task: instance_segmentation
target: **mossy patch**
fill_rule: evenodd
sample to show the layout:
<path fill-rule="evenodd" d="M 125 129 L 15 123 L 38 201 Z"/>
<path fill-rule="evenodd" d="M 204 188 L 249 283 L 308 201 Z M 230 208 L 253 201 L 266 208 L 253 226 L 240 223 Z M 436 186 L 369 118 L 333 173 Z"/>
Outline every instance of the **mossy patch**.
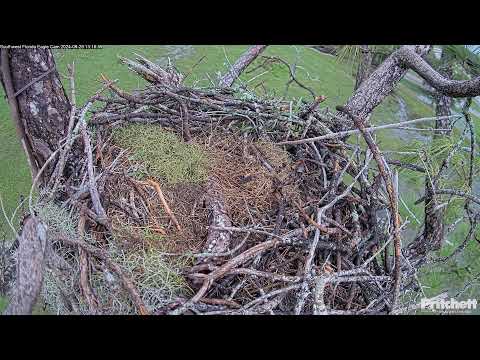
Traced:
<path fill-rule="evenodd" d="M 113 239 L 107 246 L 101 246 L 111 260 L 117 264 L 133 282 L 147 307 L 152 311 L 163 306 L 178 296 L 190 296 L 192 291 L 181 273 L 182 269 L 192 262 L 191 258 L 187 255 L 181 256 L 166 256 L 163 252 L 165 237 L 148 228 L 136 227 L 126 224 L 122 226 L 116 224 Z M 63 246 L 61 242 L 54 242 L 55 251 L 71 265 L 71 270 L 64 270 L 62 281 L 58 282 L 58 274 L 47 268 L 45 274 L 41 297 L 38 304 L 35 308 L 33 314 L 71 314 L 72 310 L 66 304 L 63 298 L 63 292 L 67 291 L 78 300 L 78 313 L 83 314 L 89 313 L 88 306 L 78 291 L 78 255 L 71 252 L 71 248 Z M 90 275 L 90 282 L 100 303 L 104 314 L 134 314 L 136 310 L 128 295 L 120 284 L 117 276 L 111 273 L 109 269 L 98 263 L 98 259 L 91 257 L 90 261 L 96 264 L 102 271 L 93 271 Z M 51 202 L 46 202 L 35 206 L 40 216 L 47 223 L 50 237 L 54 239 L 58 233 L 73 238 L 77 237 L 77 232 L 73 219 L 66 210 Z M 0 313 L 7 304 L 9 300 L 0 296 Z M 87 243 L 93 243 L 94 239 L 90 235 L 86 235 L 84 239 Z M 129 238 L 129 244 L 125 244 L 125 238 Z"/>
<path fill-rule="evenodd" d="M 143 166 L 137 175 L 141 177 L 150 176 L 158 177 L 163 179 L 170 184 L 197 183 L 205 181 L 207 177 L 207 157 L 198 145 L 185 142 L 172 132 L 156 125 L 134 124 L 130 124 L 124 127 L 116 128 L 113 132 L 113 138 L 116 144 L 131 151 L 132 160 L 141 163 Z"/>
<path fill-rule="evenodd" d="M 134 252 L 125 252 L 118 249 L 111 252 L 113 260 L 121 266 L 132 279 L 141 293 L 144 300 L 148 304 L 153 308 L 163 301 L 168 302 L 173 298 L 180 295 L 186 295 L 192 293 L 185 279 L 180 273 L 183 268 L 190 264 L 190 259 L 186 256 L 168 260 L 162 253 L 153 249 L 146 248 L 142 248 Z"/>

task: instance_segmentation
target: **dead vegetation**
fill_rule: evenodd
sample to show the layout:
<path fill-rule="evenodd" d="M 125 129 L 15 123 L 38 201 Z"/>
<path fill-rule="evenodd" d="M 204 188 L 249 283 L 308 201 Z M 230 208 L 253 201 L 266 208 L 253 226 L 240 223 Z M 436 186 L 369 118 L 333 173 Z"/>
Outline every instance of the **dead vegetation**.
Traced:
<path fill-rule="evenodd" d="M 145 88 L 130 95 L 104 76 L 108 97 L 97 93 L 90 102 L 102 105 L 91 111 L 87 130 L 83 132 L 84 144 L 90 139 L 92 143 L 92 158 L 79 165 L 79 180 L 59 178 L 59 190 L 52 194 L 47 188 L 37 207 L 54 211 L 57 215 L 40 211 L 38 215 L 48 226 L 53 257 L 62 260 L 48 265 L 43 294 L 49 307 L 58 313 L 219 314 L 376 314 L 396 312 L 399 293 L 418 286 L 416 272 L 426 253 L 417 251 L 420 237 L 411 248 L 401 250 L 400 234 L 407 222 L 398 215 L 398 177 L 388 166 L 369 132 L 357 118 L 352 121 L 367 141 L 368 149 L 342 142 L 345 133 L 335 133 L 345 119 L 318 108 L 322 97 L 294 112 L 288 102 L 260 99 L 246 91 L 241 93 L 226 89 L 196 89 L 183 86 L 180 75 L 172 67 L 164 69 L 140 57 L 135 60 L 122 60 L 151 84 Z M 86 107 L 74 114 L 78 124 L 85 121 Z M 76 139 L 75 129 L 65 143 Z"/>

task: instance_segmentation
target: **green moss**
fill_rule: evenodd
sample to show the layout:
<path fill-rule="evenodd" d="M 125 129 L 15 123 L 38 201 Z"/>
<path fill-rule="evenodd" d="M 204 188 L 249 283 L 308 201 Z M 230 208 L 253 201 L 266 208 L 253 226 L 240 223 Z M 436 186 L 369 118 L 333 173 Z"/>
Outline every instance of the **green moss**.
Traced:
<path fill-rule="evenodd" d="M 180 294 L 185 294 L 191 292 L 185 279 L 180 273 L 188 261 L 188 257 L 167 260 L 165 256 L 160 252 L 154 249 L 143 248 L 135 252 L 121 252 L 123 251 L 112 252 L 113 258 L 131 277 L 141 293 L 144 294 L 154 291 L 160 297 L 169 299 Z"/>
<path fill-rule="evenodd" d="M 129 225 L 121 224 L 114 233 L 116 242 L 110 245 L 109 253 L 114 261 L 123 269 L 134 282 L 147 306 L 152 310 L 166 302 L 170 301 L 177 296 L 188 296 L 193 294 L 181 271 L 185 268 L 192 265 L 192 258 L 187 254 L 180 256 L 165 256 L 163 251 L 167 249 L 165 245 L 170 239 L 147 228 L 137 228 Z M 127 250 L 117 245 L 124 238 L 139 238 L 138 246 Z M 100 289 L 105 289 L 102 277 L 95 275 L 97 280 L 93 283 Z M 133 312 L 133 308 L 116 309 L 121 313 L 128 313 Z M 106 293 L 101 293 L 100 297 L 106 299 L 111 295 L 107 288 Z M 130 304 L 129 299 L 116 299 L 124 304 Z"/>
<path fill-rule="evenodd" d="M 159 177 L 165 180 L 170 184 L 189 183 L 198 183 L 206 180 L 207 174 L 207 158 L 205 154 L 198 145 L 185 143 L 176 134 L 155 125 L 131 124 L 124 127 L 115 129 L 113 136 L 115 142 L 120 146 L 130 150 L 132 159 L 139 162 L 143 165 L 138 174 L 140 177 L 151 176 Z"/>

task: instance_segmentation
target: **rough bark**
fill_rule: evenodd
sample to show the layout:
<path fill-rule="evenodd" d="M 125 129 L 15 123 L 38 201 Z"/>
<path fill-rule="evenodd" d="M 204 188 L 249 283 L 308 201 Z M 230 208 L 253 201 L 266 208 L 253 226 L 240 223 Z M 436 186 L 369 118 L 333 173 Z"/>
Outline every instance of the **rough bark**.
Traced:
<path fill-rule="evenodd" d="M 372 61 L 373 57 L 371 51 L 367 45 L 361 45 L 361 58 L 359 63 L 357 72 L 356 77 L 356 82 L 353 90 L 357 90 L 364 81 L 370 75 L 372 66 Z"/>
<path fill-rule="evenodd" d="M 436 183 L 432 184 L 431 178 L 437 178 L 436 174 L 431 174 L 426 176 L 425 181 L 425 223 L 424 227 L 423 240 L 425 244 L 424 250 L 437 250 L 441 248 L 444 238 L 444 225 L 443 218 L 445 209 L 436 209 L 440 203 L 434 192 L 434 188 L 436 187 Z M 436 115 L 438 117 L 451 115 L 452 98 L 435 90 L 434 96 Z M 442 118 L 435 122 L 435 128 L 440 129 L 451 129 L 451 119 Z M 450 65 L 440 72 L 445 78 L 450 78 L 454 74 Z M 433 141 L 444 136 L 449 136 L 450 130 L 435 132 L 433 136 Z M 444 57 L 443 52 L 441 57 Z"/>
<path fill-rule="evenodd" d="M 267 45 L 254 45 L 245 51 L 245 53 L 232 65 L 227 74 L 226 74 L 220 79 L 219 84 L 220 87 L 231 87 L 235 81 L 250 64 L 264 51 Z"/>
<path fill-rule="evenodd" d="M 30 215 L 24 222 L 22 233 L 19 237 L 19 246 L 17 252 L 16 282 L 12 292 L 11 300 L 4 313 L 6 315 L 24 315 L 31 314 L 41 290 L 43 279 L 45 260 L 45 252 L 47 244 L 47 228 L 40 220 Z"/>
<path fill-rule="evenodd" d="M 451 110 L 453 99 L 448 96 L 443 94 L 437 90 L 434 93 L 434 98 L 436 114 L 438 117 L 451 115 Z M 437 120 L 435 125 L 436 129 L 451 129 L 451 119 L 442 118 L 442 119 Z M 448 67 L 439 72 L 446 78 L 451 78 L 453 74 L 452 66 L 448 66 Z M 450 130 L 445 131 L 438 131 L 434 133 L 434 137 L 438 137 L 444 135 L 450 135 Z"/>
<path fill-rule="evenodd" d="M 14 111 L 18 113 L 19 128 L 23 128 L 24 136 L 19 140 L 24 140 L 31 152 L 29 156 L 34 163 L 32 167 L 36 169 L 40 168 L 50 156 L 58 147 L 60 142 L 66 136 L 71 107 L 62 85 L 60 79 L 51 50 L 47 49 L 27 48 L 29 49 L 2 49 L 3 58 L 9 64 L 2 63 L 2 79 L 11 78 L 11 88 L 5 81 L 4 85 L 15 122 Z M 51 164 L 46 170 L 44 179 L 50 177 L 55 164 Z M 9 70 L 9 74 L 4 72 Z"/>
<path fill-rule="evenodd" d="M 412 69 L 437 91 L 444 95 L 452 97 L 472 97 L 480 95 L 480 77 L 465 81 L 450 80 L 432 68 L 423 58 L 428 52 L 431 46 L 427 45 L 405 45 L 396 51 L 385 60 L 363 83 L 346 103 L 345 108 L 354 115 L 366 120 L 371 113 L 392 91 L 405 74 L 408 69 Z M 346 121 L 345 127 L 351 127 L 351 124 Z"/>
<path fill-rule="evenodd" d="M 469 80 L 451 80 L 435 70 L 420 56 L 414 52 L 411 46 L 402 46 L 396 53 L 403 65 L 413 70 L 426 81 L 431 86 L 441 93 L 448 96 L 456 98 L 480 96 L 480 76 Z"/>
<path fill-rule="evenodd" d="M 221 190 L 214 179 L 210 178 L 207 185 L 206 203 L 210 213 L 210 217 L 209 221 L 210 227 L 208 233 L 207 240 L 204 247 L 205 252 L 212 253 L 223 253 L 228 252 L 231 238 L 229 231 L 217 230 L 213 227 L 230 227 L 232 224 L 226 208 L 224 199 Z"/>
<path fill-rule="evenodd" d="M 408 69 L 403 60 L 403 54 L 402 49 L 407 49 L 409 55 L 419 57 L 422 61 L 422 57 L 428 52 L 428 46 L 417 45 L 415 46 L 404 46 L 395 52 L 390 56 L 381 64 L 377 68 L 363 83 L 354 93 L 345 106 L 346 110 L 361 119 L 366 119 L 379 104 L 390 94 L 397 84 L 403 77 Z M 345 127 L 351 127 L 348 121 Z"/>

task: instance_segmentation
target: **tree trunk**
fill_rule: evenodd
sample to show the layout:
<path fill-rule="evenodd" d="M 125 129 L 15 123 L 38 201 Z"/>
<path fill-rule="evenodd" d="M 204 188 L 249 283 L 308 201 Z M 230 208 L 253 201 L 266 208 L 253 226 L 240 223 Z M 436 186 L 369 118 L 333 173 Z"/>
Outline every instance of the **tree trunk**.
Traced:
<path fill-rule="evenodd" d="M 434 91 L 434 98 L 436 114 L 437 117 L 451 115 L 452 98 L 438 91 Z M 449 135 L 452 128 L 451 119 L 442 119 L 436 121 L 435 125 L 436 129 L 450 129 L 443 131 L 438 131 L 434 133 L 434 137 L 445 135 Z M 448 66 L 445 70 L 441 71 L 441 74 L 446 78 L 451 78 L 453 74 L 452 66 Z"/>
<path fill-rule="evenodd" d="M 235 81 L 248 66 L 264 51 L 267 45 L 255 45 L 251 47 L 232 65 L 227 74 L 226 74 L 220 79 L 219 84 L 220 87 L 231 87 Z"/>
<path fill-rule="evenodd" d="M 434 210 L 439 204 L 438 198 L 435 195 L 434 191 L 437 181 L 435 181 L 433 185 L 430 179 L 438 174 L 431 174 L 426 176 L 425 181 L 425 223 L 424 227 L 423 240 L 425 244 L 426 250 L 439 250 L 442 246 L 444 238 L 444 225 L 443 218 L 445 209 Z M 451 115 L 452 98 L 449 97 L 435 90 L 434 96 L 436 116 L 447 116 Z M 435 122 L 435 129 L 451 129 L 451 119 L 442 119 Z M 450 135 L 450 130 L 434 132 L 433 137 L 433 143 L 439 138 Z M 442 76 L 446 78 L 451 78 L 453 74 L 452 66 L 448 66 L 445 70 L 441 71 Z M 443 52 L 441 57 L 444 57 Z"/>
<path fill-rule="evenodd" d="M 71 107 L 61 82 L 51 50 L 45 49 L 31 48 L 27 49 L 2 49 L 2 77 L 13 119 L 16 125 L 18 133 L 27 153 L 33 173 L 40 169 L 53 152 L 59 147 L 60 141 L 66 137 L 67 130 Z M 50 163 L 44 173 L 42 180 L 48 180 L 54 168 L 54 164 Z"/>
<path fill-rule="evenodd" d="M 364 81 L 370 74 L 372 65 L 372 61 L 373 57 L 371 51 L 367 45 L 361 45 L 361 58 L 359 63 L 357 72 L 356 77 L 356 81 L 355 85 L 354 90 L 357 90 Z"/>

